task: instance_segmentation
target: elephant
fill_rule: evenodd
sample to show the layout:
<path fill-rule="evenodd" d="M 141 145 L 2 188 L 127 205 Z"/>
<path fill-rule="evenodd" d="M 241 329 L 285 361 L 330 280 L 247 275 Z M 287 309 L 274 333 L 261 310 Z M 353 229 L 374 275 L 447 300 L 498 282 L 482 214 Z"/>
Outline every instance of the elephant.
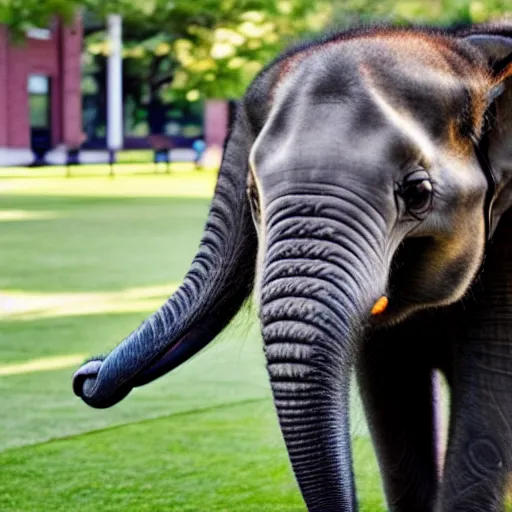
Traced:
<path fill-rule="evenodd" d="M 117 403 L 135 387 L 144 385 L 172 370 L 215 339 L 251 295 L 257 304 L 268 373 L 277 416 L 291 464 L 306 507 L 311 512 L 357 511 L 358 507 L 351 450 L 348 399 L 352 375 L 356 377 L 380 469 L 388 507 L 394 512 L 503 511 L 507 481 L 512 465 L 512 29 L 500 26 L 478 25 L 456 29 L 379 26 L 354 29 L 295 46 L 280 55 L 257 75 L 242 99 L 226 143 L 214 195 L 199 250 L 180 288 L 153 314 L 107 355 L 87 361 L 73 376 L 73 391 L 93 408 L 107 408 Z M 446 377 L 451 396 L 447 452 L 441 457 L 435 377 L 439 371 Z"/>

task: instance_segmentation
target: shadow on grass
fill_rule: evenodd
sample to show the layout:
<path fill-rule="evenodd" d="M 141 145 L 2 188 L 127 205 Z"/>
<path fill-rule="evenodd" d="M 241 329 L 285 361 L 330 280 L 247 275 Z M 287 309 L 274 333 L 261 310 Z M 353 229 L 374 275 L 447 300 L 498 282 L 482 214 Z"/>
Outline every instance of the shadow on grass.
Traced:
<path fill-rule="evenodd" d="M 71 388 L 71 376 L 77 364 L 64 369 L 43 371 L 26 371 L 0 377 L 0 410 L 9 412 L 0 424 L 0 449 L 21 444 L 28 444 L 108 426 L 218 404 L 268 396 L 269 392 L 259 335 L 256 327 L 245 319 L 243 312 L 230 328 L 199 355 L 182 367 L 149 385 L 133 391 L 129 397 L 116 407 L 103 411 L 92 410 L 73 395 Z M 137 313 L 59 317 L 27 321 L 0 321 L 0 359 L 2 363 L 19 364 L 39 358 L 61 357 L 84 353 L 89 356 L 110 350 L 147 316 L 146 311 Z"/>

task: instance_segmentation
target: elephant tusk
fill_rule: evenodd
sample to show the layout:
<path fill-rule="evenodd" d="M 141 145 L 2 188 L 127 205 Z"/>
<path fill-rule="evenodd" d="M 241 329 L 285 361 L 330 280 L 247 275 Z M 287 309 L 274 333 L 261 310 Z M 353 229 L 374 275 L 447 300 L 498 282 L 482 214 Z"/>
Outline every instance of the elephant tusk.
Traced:
<path fill-rule="evenodd" d="M 386 309 L 388 305 L 389 301 L 387 297 L 386 296 L 382 296 L 376 301 L 371 310 L 371 314 L 374 315 L 378 315 L 384 312 Z"/>

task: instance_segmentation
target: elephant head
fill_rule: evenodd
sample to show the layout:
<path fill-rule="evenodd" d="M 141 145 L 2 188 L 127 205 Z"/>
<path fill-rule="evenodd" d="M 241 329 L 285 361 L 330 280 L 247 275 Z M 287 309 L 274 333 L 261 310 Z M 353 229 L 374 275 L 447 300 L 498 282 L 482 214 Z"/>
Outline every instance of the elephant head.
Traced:
<path fill-rule="evenodd" d="M 124 397 L 133 387 L 145 384 L 179 365 L 211 341 L 224 328 L 253 289 L 258 304 L 266 358 L 276 410 L 294 471 L 309 511 L 356 510 L 349 433 L 348 398 L 351 369 L 367 333 L 398 323 L 421 309 L 443 307 L 460 300 L 474 280 L 500 216 L 512 205 L 512 156 L 509 142 L 512 134 L 511 40 L 503 36 L 466 34 L 456 36 L 435 32 L 378 28 L 337 35 L 290 50 L 267 67 L 253 82 L 242 102 L 227 143 L 203 240 L 182 286 L 167 302 L 106 357 L 91 360 L 74 375 L 74 392 L 92 407 L 109 407 Z"/>

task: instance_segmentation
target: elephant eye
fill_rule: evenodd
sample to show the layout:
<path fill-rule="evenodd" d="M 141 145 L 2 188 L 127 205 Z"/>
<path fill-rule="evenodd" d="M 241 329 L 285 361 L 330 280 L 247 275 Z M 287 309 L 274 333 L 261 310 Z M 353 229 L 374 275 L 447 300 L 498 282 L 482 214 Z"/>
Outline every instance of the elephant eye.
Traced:
<path fill-rule="evenodd" d="M 428 212 L 432 208 L 433 192 L 432 183 L 428 174 L 425 170 L 419 170 L 407 175 L 402 183 L 398 185 L 398 192 L 402 198 L 406 209 L 412 216 L 417 217 Z"/>

